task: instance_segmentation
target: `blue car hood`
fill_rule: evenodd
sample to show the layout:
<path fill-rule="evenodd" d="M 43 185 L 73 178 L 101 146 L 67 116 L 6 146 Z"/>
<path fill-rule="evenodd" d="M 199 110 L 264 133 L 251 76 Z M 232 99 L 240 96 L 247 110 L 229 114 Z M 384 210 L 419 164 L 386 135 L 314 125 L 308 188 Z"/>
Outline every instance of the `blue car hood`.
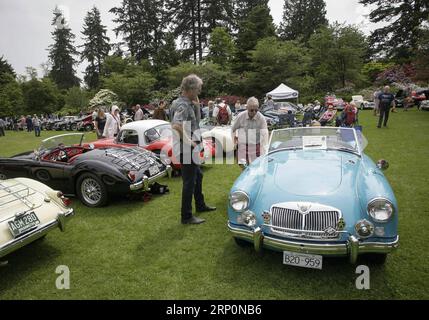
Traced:
<path fill-rule="evenodd" d="M 293 155 L 285 162 L 279 162 L 274 167 L 274 174 L 272 178 L 277 189 L 299 196 L 316 195 L 325 195 L 336 191 L 342 183 L 342 157 L 338 155 L 330 155 L 316 161 L 304 155 L 295 157 Z"/>
<path fill-rule="evenodd" d="M 266 198 L 265 192 L 269 190 L 276 190 L 276 194 L 278 198 L 291 200 L 306 199 L 310 199 L 327 200 L 333 198 L 344 198 L 348 195 L 355 194 L 358 176 L 361 160 L 358 156 L 350 153 L 334 151 L 304 151 L 300 150 L 295 152 L 279 152 L 268 155 L 266 161 L 260 161 L 266 165 L 262 181 L 264 181 L 261 190 Z M 270 197 L 273 201 L 276 197 L 273 193 Z"/>

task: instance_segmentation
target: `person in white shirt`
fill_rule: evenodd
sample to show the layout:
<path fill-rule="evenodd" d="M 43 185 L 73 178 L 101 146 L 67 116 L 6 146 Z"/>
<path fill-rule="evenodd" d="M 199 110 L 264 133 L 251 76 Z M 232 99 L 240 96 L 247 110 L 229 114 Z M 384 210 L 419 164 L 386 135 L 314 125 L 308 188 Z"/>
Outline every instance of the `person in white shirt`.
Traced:
<path fill-rule="evenodd" d="M 95 120 L 98 114 L 98 108 L 95 108 L 92 114 L 92 121 L 96 121 Z"/>
<path fill-rule="evenodd" d="M 134 117 L 134 121 L 139 121 L 144 119 L 145 118 L 143 110 L 142 110 L 140 105 L 138 103 L 136 106 L 136 109 Z"/>
<path fill-rule="evenodd" d="M 120 117 L 119 113 L 120 111 L 118 106 L 114 105 L 113 104 L 110 115 L 106 113 L 106 123 L 104 128 L 103 135 L 106 138 L 112 138 L 116 137 L 119 132 L 121 125 Z"/>
<path fill-rule="evenodd" d="M 247 110 L 239 114 L 231 128 L 233 141 L 238 144 L 238 164 L 243 168 L 245 163 L 250 164 L 261 155 L 265 153 L 268 145 L 268 136 L 269 136 L 266 119 L 259 111 L 259 101 L 254 97 L 250 97 L 247 102 Z M 238 130 L 238 135 L 235 134 Z"/>

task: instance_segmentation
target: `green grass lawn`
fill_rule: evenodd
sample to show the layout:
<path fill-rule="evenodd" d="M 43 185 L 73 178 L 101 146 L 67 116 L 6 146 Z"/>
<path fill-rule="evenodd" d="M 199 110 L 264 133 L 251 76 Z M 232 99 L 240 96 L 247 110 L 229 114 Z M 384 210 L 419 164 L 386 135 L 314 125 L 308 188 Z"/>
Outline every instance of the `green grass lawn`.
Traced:
<path fill-rule="evenodd" d="M 241 171 L 234 165 L 216 165 L 205 167 L 204 188 L 207 202 L 218 207 L 217 212 L 201 214 L 208 222 L 198 226 L 181 226 L 180 218 L 181 178 L 165 179 L 171 191 L 169 195 L 154 197 L 150 202 L 115 200 L 107 208 L 89 209 L 76 200 L 72 203 L 77 215 L 69 222 L 65 234 L 56 229 L 45 238 L 8 256 L 9 264 L 0 268 L 0 300 L 5 299 L 429 299 L 428 235 L 429 221 L 429 136 L 429 112 L 419 112 L 415 109 L 407 112 L 392 113 L 388 129 L 376 129 L 376 120 L 371 111 L 360 112 L 360 120 L 369 143 L 366 152 L 375 161 L 380 158 L 388 159 L 391 167 L 386 172 L 399 204 L 399 222 L 400 248 L 389 256 L 384 266 L 370 266 L 371 290 L 357 290 L 355 286 L 355 266 L 350 265 L 346 259 L 338 258 L 325 259 L 323 271 L 296 268 L 282 265 L 282 253 L 267 251 L 259 255 L 251 248 L 241 248 L 236 245 L 226 228 L 227 218 L 226 208 L 229 189 Z M 35 148 L 40 140 L 58 132 L 42 132 L 41 139 L 24 132 L 12 133 L 8 131 L 6 137 L 0 137 L 0 156 L 8 156 Z M 68 265 L 71 275 L 71 290 L 57 290 L 55 284 L 57 276 L 55 270 L 58 265 Z M 87 141 L 96 137 L 92 134 Z"/>

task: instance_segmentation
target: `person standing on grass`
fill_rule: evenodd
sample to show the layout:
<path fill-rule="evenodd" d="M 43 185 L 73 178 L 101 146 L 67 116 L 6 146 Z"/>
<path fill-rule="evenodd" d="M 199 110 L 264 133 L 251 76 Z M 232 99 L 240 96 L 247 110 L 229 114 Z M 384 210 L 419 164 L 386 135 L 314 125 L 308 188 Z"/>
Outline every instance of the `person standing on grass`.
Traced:
<path fill-rule="evenodd" d="M 220 103 L 216 105 L 213 111 L 213 118 L 215 118 L 218 126 L 227 125 L 231 124 L 232 117 L 232 113 L 229 107 L 226 103 L 222 102 L 220 102 Z"/>
<path fill-rule="evenodd" d="M 142 110 L 140 105 L 138 103 L 135 107 L 134 121 L 137 121 L 144 120 L 145 117 L 144 114 L 143 110 Z"/>
<path fill-rule="evenodd" d="M 103 134 L 106 122 L 106 116 L 103 109 L 101 108 L 100 108 L 97 113 L 97 115 L 94 121 L 94 127 L 97 135 L 97 139 L 99 139 L 104 138 Z"/>
<path fill-rule="evenodd" d="M 158 106 L 154 111 L 152 119 L 155 119 L 167 121 L 167 116 L 165 110 L 166 105 L 165 101 L 161 100 L 158 105 Z"/>
<path fill-rule="evenodd" d="M 1 117 L 0 119 L 0 136 L 5 136 L 5 131 L 6 123 Z"/>
<path fill-rule="evenodd" d="M 40 137 L 40 130 L 41 132 L 40 128 L 41 122 L 39 118 L 38 118 L 36 114 L 34 114 L 32 120 L 33 127 L 35 132 L 35 136 L 38 137 Z"/>
<path fill-rule="evenodd" d="M 384 127 L 386 127 L 389 118 L 389 114 L 392 107 L 395 108 L 395 99 L 394 95 L 390 92 L 390 88 L 389 86 L 385 86 L 382 93 L 378 96 L 378 98 L 380 102 L 379 107 L 380 111 L 380 115 L 377 128 L 381 128 L 382 122 Z"/>
<path fill-rule="evenodd" d="M 27 132 L 31 132 L 33 130 L 32 119 L 30 115 L 27 115 L 26 120 Z"/>
<path fill-rule="evenodd" d="M 106 114 L 106 122 L 103 133 L 103 136 L 110 139 L 116 137 L 119 132 L 121 126 L 120 113 L 119 107 L 115 105 L 113 105 L 111 109 L 111 113 L 110 114 Z"/>
<path fill-rule="evenodd" d="M 202 140 L 199 130 L 200 114 L 200 104 L 198 96 L 202 90 L 203 81 L 195 73 L 183 78 L 181 85 L 181 95 L 171 104 L 170 113 L 173 132 L 173 152 L 176 159 L 180 159 L 183 184 L 182 189 L 181 216 L 181 224 L 202 224 L 205 220 L 194 216 L 192 213 L 192 198 L 194 197 L 197 212 L 207 212 L 216 210 L 216 207 L 210 207 L 205 202 L 202 190 L 202 185 L 203 175 L 199 155 L 201 150 Z"/>
<path fill-rule="evenodd" d="M 378 98 L 381 93 L 382 93 L 381 91 L 377 89 L 374 93 L 373 95 L 374 99 L 374 116 L 379 116 L 379 106 L 380 102 L 379 98 Z"/>
<path fill-rule="evenodd" d="M 259 101 L 254 97 L 250 97 L 247 102 L 247 110 L 239 114 L 231 128 L 233 141 L 238 145 L 238 163 L 243 170 L 245 164 L 250 164 L 260 156 L 265 153 L 268 142 L 268 131 L 266 119 L 259 111 Z M 238 131 L 238 139 L 236 136 L 236 131 Z"/>

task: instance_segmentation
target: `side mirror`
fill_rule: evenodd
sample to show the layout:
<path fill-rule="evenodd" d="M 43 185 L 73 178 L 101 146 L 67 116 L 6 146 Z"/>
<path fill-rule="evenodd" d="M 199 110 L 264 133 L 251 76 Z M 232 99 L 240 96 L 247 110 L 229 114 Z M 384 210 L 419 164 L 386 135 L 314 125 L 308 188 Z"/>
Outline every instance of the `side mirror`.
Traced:
<path fill-rule="evenodd" d="M 384 171 L 388 169 L 389 168 L 389 164 L 387 160 L 382 159 L 377 162 L 377 166 L 380 170 Z"/>

